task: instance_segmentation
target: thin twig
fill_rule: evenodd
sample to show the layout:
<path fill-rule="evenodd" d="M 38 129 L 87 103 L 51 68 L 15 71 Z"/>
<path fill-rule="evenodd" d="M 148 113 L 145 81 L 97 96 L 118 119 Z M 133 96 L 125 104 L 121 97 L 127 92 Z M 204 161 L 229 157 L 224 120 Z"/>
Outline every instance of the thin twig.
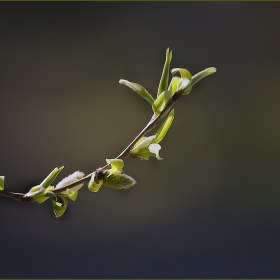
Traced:
<path fill-rule="evenodd" d="M 115 159 L 124 159 L 129 157 L 130 155 L 129 153 L 131 149 L 139 139 L 155 128 L 158 122 L 166 115 L 179 99 L 183 95 L 183 90 L 177 90 L 169 101 L 167 105 L 161 113 L 157 117 L 153 116 L 147 124 L 142 130 L 134 139 Z M 87 182 L 89 182 L 93 174 L 97 170 L 104 171 L 108 170 L 110 167 L 110 163 L 100 168 L 99 168 L 87 175 L 81 179 L 76 181 L 75 182 L 58 189 L 52 190 L 52 192 L 56 195 L 66 190 Z M 25 194 L 2 191 L 0 191 L 0 196 L 2 196 L 13 199 L 18 201 L 27 202 L 31 202 L 33 201 L 32 197 L 26 197 Z M 50 193 L 46 193 L 44 197 L 49 197 L 54 196 Z"/>

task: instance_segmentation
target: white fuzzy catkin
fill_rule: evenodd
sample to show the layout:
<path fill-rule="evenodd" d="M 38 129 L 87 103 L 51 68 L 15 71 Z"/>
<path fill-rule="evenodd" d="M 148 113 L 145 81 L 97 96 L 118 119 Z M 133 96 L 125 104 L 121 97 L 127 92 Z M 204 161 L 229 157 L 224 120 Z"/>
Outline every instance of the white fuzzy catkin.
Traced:
<path fill-rule="evenodd" d="M 62 188 L 70 184 L 75 182 L 80 179 L 84 177 L 84 173 L 80 171 L 76 171 L 73 173 L 66 177 L 57 184 L 55 188 L 56 189 Z M 77 191 L 84 185 L 82 184 L 76 186 L 72 188 L 70 190 Z"/>

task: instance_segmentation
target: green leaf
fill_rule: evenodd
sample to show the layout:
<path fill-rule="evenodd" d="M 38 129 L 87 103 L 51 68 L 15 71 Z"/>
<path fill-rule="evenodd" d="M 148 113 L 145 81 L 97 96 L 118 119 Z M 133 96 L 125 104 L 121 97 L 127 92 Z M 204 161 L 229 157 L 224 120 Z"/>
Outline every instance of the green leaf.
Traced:
<path fill-rule="evenodd" d="M 67 196 L 67 197 L 73 201 L 74 201 L 76 200 L 78 195 L 78 191 L 75 191 L 71 189 L 67 189 L 66 192 L 63 193 L 63 195 Z"/>
<path fill-rule="evenodd" d="M 39 197 L 43 197 L 45 194 L 46 190 L 43 186 L 39 185 L 38 186 L 32 187 L 29 191 L 29 192 L 25 194 L 25 197 L 32 197 L 34 201 L 35 200 L 36 200 L 36 202 Z"/>
<path fill-rule="evenodd" d="M 34 200 L 40 204 L 46 201 L 49 197 L 45 197 L 43 196 L 41 197 L 35 198 Z"/>
<path fill-rule="evenodd" d="M 5 176 L 0 176 L 0 191 L 4 190 L 4 184 Z"/>
<path fill-rule="evenodd" d="M 175 68 L 171 70 L 171 72 L 173 75 L 177 72 L 179 72 L 181 76 L 181 79 L 178 81 L 177 86 L 177 91 L 179 90 L 183 90 L 183 94 L 189 94 L 190 91 L 192 86 L 191 82 L 192 78 L 191 74 L 190 73 L 187 69 L 179 68 Z"/>
<path fill-rule="evenodd" d="M 168 88 L 168 90 L 170 90 L 174 93 L 178 90 L 179 86 L 178 88 L 178 83 L 181 79 L 178 77 L 173 77 Z"/>
<path fill-rule="evenodd" d="M 191 80 L 192 77 L 190 73 L 187 69 L 181 68 L 175 68 L 171 70 L 172 75 L 173 75 L 177 72 L 179 72 L 182 78 L 187 78 L 185 79 Z"/>
<path fill-rule="evenodd" d="M 168 86 L 169 74 L 170 65 L 172 57 L 172 52 L 169 51 L 169 47 L 166 52 L 166 58 L 162 73 L 162 74 L 159 85 L 157 95 L 158 96 L 164 91 L 166 91 Z"/>
<path fill-rule="evenodd" d="M 139 84 L 127 81 L 127 80 L 122 79 L 118 81 L 120 82 L 119 83 L 127 86 L 133 90 L 137 93 L 143 98 L 151 105 L 154 103 L 154 99 L 146 89 L 140 85 Z"/>
<path fill-rule="evenodd" d="M 212 67 L 208 68 L 196 74 L 192 77 L 192 86 L 205 77 L 214 73 L 218 70 L 215 69 L 217 68 Z"/>
<path fill-rule="evenodd" d="M 144 136 L 139 139 L 134 146 L 133 149 L 130 150 L 130 154 L 138 155 L 143 148 L 148 148 L 148 147 L 152 141 L 155 137 L 155 135 L 147 137 Z"/>
<path fill-rule="evenodd" d="M 164 138 L 172 123 L 174 119 L 174 109 L 173 109 L 166 118 L 162 125 L 161 126 L 158 130 L 156 134 L 156 137 L 153 139 L 151 143 L 158 143 Z"/>
<path fill-rule="evenodd" d="M 100 188 L 102 186 L 103 180 L 97 180 L 95 177 L 96 173 L 95 175 L 95 172 L 94 172 L 88 185 L 88 189 L 93 192 L 97 192 Z"/>
<path fill-rule="evenodd" d="M 61 217 L 65 212 L 67 208 L 68 204 L 68 200 L 64 197 L 60 195 L 57 198 L 57 200 L 53 199 L 52 202 L 53 209 L 56 217 Z"/>
<path fill-rule="evenodd" d="M 41 194 L 44 194 L 44 196 L 38 196 L 40 197 L 34 198 L 33 197 L 34 201 L 35 201 L 39 203 L 40 204 L 46 201 L 49 197 L 47 196 L 45 196 L 47 194 L 48 194 L 48 193 L 53 195 L 54 196 L 56 195 L 52 192 L 55 188 L 53 186 L 49 186 L 49 187 L 45 189 L 45 191 Z"/>
<path fill-rule="evenodd" d="M 131 153 L 132 156 L 135 157 L 142 159 L 149 160 L 150 156 L 154 155 L 150 153 L 152 152 L 150 152 L 148 147 L 144 147 L 146 148 L 141 148 L 138 153 Z"/>
<path fill-rule="evenodd" d="M 63 166 L 59 168 L 55 168 L 44 180 L 41 184 L 41 186 L 43 186 L 45 188 L 49 187 L 53 182 L 64 167 L 65 166 Z"/>
<path fill-rule="evenodd" d="M 155 114 L 155 116 L 157 116 L 164 110 L 167 105 L 169 101 L 172 97 L 173 96 L 173 92 L 169 90 L 167 91 L 165 91 L 160 94 L 155 101 L 152 107 Z"/>
<path fill-rule="evenodd" d="M 135 144 L 134 148 L 130 151 L 130 155 L 133 157 L 137 157 L 142 159 L 149 160 L 149 157 L 154 156 L 159 160 L 163 159 L 159 157 L 159 151 L 161 148 L 160 144 L 154 143 L 155 135 L 147 137 L 143 137 Z"/>
<path fill-rule="evenodd" d="M 103 181 L 104 186 L 110 187 L 116 189 L 126 189 L 134 185 L 136 182 L 133 178 L 128 175 L 124 174 L 112 174 L 111 176 L 107 177 L 104 178 Z"/>
<path fill-rule="evenodd" d="M 122 169 L 124 165 L 123 160 L 119 159 L 106 159 L 106 162 L 111 165 L 110 171 L 108 176 L 109 176 L 114 173 L 118 172 L 121 173 L 122 171 Z"/>

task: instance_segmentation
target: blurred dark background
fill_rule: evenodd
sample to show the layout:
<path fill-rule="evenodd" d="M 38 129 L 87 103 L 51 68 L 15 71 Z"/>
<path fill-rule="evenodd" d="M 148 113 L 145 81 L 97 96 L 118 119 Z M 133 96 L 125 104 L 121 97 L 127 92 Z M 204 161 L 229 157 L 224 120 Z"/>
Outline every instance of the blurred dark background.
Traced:
<path fill-rule="evenodd" d="M 105 159 L 116 157 L 148 121 L 152 113 L 149 105 L 128 88 L 117 83 L 121 78 L 141 84 L 152 93 L 156 93 L 167 47 L 173 51 L 172 67 L 186 67 L 192 74 L 211 66 L 217 67 L 218 72 L 202 81 L 176 105 L 174 123 L 162 143 L 161 162 L 153 158 L 149 161 L 130 159 L 125 162 L 125 172 L 137 179 L 137 185 L 128 190 L 117 191 L 103 187 L 95 194 L 83 187 L 75 204 L 70 201 L 66 216 L 59 219 L 54 218 L 50 200 L 42 204 L 25 204 L 0 197 L 1 229 L 0 278 L 215 278 L 224 277 L 235 278 L 280 277 L 280 130 L 279 126 L 280 114 L 279 67 L 280 57 L 279 18 L 280 2 L 101 2 L 1 2 L 0 7 L 0 92 L 1 154 L 0 175 L 5 175 L 5 190 L 22 193 L 39 183 L 57 166 L 65 166 L 59 180 L 78 169 L 87 173 L 105 164 Z"/>

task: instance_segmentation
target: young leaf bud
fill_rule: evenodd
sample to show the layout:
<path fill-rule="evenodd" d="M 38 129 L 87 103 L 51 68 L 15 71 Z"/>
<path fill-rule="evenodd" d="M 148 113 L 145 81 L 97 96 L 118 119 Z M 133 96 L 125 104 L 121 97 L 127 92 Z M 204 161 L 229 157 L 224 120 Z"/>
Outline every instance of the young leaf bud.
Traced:
<path fill-rule="evenodd" d="M 88 185 L 88 189 L 93 192 L 97 192 L 100 188 L 102 186 L 103 180 L 98 180 L 96 177 L 96 173 L 94 172 Z"/>
<path fill-rule="evenodd" d="M 62 170 L 65 167 L 63 166 L 59 168 L 55 168 L 43 181 L 40 185 L 45 188 L 49 187 L 51 185 L 58 175 Z"/>
<path fill-rule="evenodd" d="M 43 197 L 45 194 L 46 189 L 43 186 L 39 185 L 38 186 L 32 187 L 29 191 L 29 192 L 25 194 L 25 197 L 31 197 L 35 200 L 40 197 Z"/>
<path fill-rule="evenodd" d="M 125 174 L 120 174 L 114 173 L 116 174 L 112 174 L 108 177 L 106 177 L 103 179 L 103 183 L 105 186 L 117 189 L 125 189 L 129 188 L 135 184 L 136 182 L 133 178 Z"/>

